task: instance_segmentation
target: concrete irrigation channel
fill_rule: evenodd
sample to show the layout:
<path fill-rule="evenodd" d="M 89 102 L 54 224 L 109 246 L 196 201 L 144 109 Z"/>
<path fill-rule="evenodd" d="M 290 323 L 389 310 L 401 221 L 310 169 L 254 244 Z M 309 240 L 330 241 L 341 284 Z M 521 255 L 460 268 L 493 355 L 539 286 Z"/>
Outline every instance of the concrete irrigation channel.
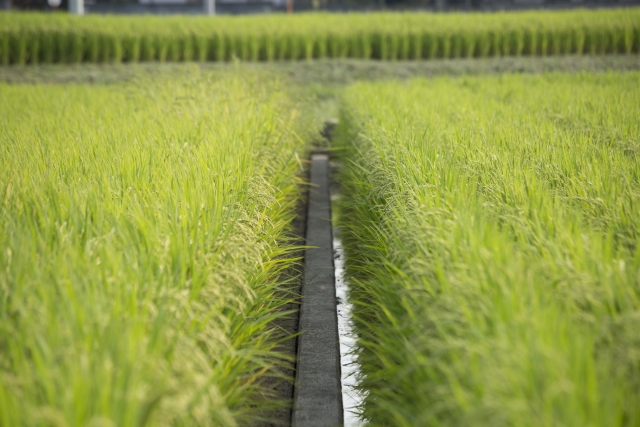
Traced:
<path fill-rule="evenodd" d="M 343 255 L 339 232 L 333 220 L 331 201 L 338 197 L 337 184 L 330 179 L 336 164 L 331 162 L 329 151 L 315 150 L 310 154 L 309 171 L 309 190 L 307 200 L 305 238 L 304 270 L 301 291 L 302 296 L 299 314 L 294 401 L 291 423 L 294 427 L 319 427 L 354 426 L 359 424 L 351 412 L 355 406 L 353 396 L 353 359 L 349 353 L 354 342 L 350 325 L 350 306 L 346 301 L 346 286 L 343 276 Z M 337 121 L 331 121 L 326 124 L 324 135 L 329 140 Z"/>
<path fill-rule="evenodd" d="M 298 339 L 297 360 L 292 425 L 296 427 L 311 426 L 316 427 L 333 427 L 343 425 L 343 411 L 341 387 L 341 375 L 337 309 L 333 256 L 330 188 L 329 173 L 329 158 L 327 154 L 316 153 L 311 155 L 310 168 L 310 185 L 308 201 L 306 232 L 306 245 L 302 291 L 299 326 L 300 335 Z"/>

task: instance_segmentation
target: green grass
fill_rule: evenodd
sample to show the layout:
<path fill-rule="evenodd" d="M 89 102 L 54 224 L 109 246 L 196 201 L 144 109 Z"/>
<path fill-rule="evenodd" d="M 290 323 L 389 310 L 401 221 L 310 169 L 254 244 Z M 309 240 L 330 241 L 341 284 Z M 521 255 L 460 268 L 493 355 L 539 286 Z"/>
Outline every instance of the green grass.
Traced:
<path fill-rule="evenodd" d="M 116 86 L 62 85 L 45 87 L 0 85 L 0 426 L 234 426 L 255 421 L 269 408 L 279 404 L 263 381 L 277 375 L 287 357 L 276 350 L 278 334 L 271 323 L 287 314 L 280 309 L 291 300 L 282 273 L 295 265 L 290 226 L 298 193 L 299 157 L 304 154 L 306 136 L 298 135 L 300 104 L 276 83 L 265 84 L 262 74 L 213 76 L 193 67 L 185 78 L 137 80 Z"/>
<path fill-rule="evenodd" d="M 106 63 L 149 61 L 265 61 L 325 58 L 351 58 L 393 60 L 514 56 L 539 56 L 577 54 L 632 54 L 640 51 L 640 8 L 588 11 L 590 10 L 495 13 L 435 14 L 427 13 L 303 14 L 292 16 L 274 15 L 254 17 L 126 17 L 92 16 L 78 17 L 60 14 L 14 13 L 0 13 L 0 64 L 73 63 L 85 62 Z"/>
<path fill-rule="evenodd" d="M 357 356 L 363 370 L 359 385 L 368 393 L 362 409 L 371 425 L 416 426 L 640 426 L 640 200 L 640 73 L 443 78 L 406 82 L 358 83 L 345 89 L 338 145 L 343 162 L 342 224 L 359 340 Z"/>

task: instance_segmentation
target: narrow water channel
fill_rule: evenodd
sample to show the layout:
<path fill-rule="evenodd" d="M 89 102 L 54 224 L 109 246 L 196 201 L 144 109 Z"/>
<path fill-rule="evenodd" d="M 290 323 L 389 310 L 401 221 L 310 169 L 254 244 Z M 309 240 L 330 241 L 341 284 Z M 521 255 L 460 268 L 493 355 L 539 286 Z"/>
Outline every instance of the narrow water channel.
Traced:
<path fill-rule="evenodd" d="M 345 279 L 344 260 L 344 252 L 338 223 L 336 202 L 340 199 L 339 185 L 331 184 L 333 246 L 337 307 L 341 373 L 342 396 L 344 412 L 344 427 L 357 427 L 365 425 L 357 415 L 359 407 L 364 399 L 364 395 L 356 389 L 359 366 L 353 353 L 356 343 L 356 339 L 351 317 L 352 305 L 348 301 L 348 285 Z M 336 165 L 332 163 L 331 171 L 335 171 Z"/>

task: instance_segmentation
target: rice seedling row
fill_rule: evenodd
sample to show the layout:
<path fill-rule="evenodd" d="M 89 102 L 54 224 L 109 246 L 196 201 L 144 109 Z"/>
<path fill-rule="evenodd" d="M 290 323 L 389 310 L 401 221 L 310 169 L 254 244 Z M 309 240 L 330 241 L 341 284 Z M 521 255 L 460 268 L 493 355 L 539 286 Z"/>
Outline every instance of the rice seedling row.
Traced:
<path fill-rule="evenodd" d="M 91 16 L 79 17 L 54 14 L 20 13 L 0 13 L 0 64 L 137 62 L 142 61 L 265 61 L 325 58 L 352 58 L 394 60 L 534 55 L 633 54 L 640 52 L 640 8 L 611 10 L 544 11 L 483 14 L 378 13 L 362 15 L 350 14 L 304 14 L 291 16 L 229 17 L 125 17 Z"/>
<path fill-rule="evenodd" d="M 299 155 L 304 149 L 297 104 L 278 84 L 264 84 L 264 76 L 210 77 L 195 67 L 186 77 L 148 81 L 139 80 L 116 86 L 64 85 L 43 87 L 0 85 L 0 426 L 62 425 L 75 426 L 174 426 L 178 425 L 231 426 L 257 421 L 268 409 L 289 403 L 277 400 L 264 380 L 284 381 L 278 367 L 291 361 L 276 349 L 280 337 L 272 323 L 287 314 L 280 309 L 291 301 L 283 273 L 295 264 L 290 227 L 298 192 Z"/>
<path fill-rule="evenodd" d="M 628 73 L 448 78 L 385 83 L 358 83 L 345 89 L 338 140 L 343 163 L 341 221 L 358 340 L 359 384 L 366 396 L 361 413 L 373 425 L 422 426 L 639 426 L 640 366 L 640 127 L 640 73 Z"/>

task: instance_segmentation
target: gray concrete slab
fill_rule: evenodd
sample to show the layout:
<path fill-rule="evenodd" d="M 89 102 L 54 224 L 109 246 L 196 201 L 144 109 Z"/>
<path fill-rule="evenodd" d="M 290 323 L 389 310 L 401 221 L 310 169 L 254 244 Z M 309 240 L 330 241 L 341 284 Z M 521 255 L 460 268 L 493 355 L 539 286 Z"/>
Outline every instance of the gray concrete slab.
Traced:
<path fill-rule="evenodd" d="M 329 183 L 329 157 L 325 154 L 314 154 L 311 158 L 310 180 L 311 186 L 309 192 L 306 235 L 306 244 L 313 247 L 305 251 L 304 275 L 300 316 L 296 377 L 292 426 L 297 427 L 335 427 L 343 425 L 343 412 L 340 377 L 340 359 L 333 257 L 331 214 Z"/>

